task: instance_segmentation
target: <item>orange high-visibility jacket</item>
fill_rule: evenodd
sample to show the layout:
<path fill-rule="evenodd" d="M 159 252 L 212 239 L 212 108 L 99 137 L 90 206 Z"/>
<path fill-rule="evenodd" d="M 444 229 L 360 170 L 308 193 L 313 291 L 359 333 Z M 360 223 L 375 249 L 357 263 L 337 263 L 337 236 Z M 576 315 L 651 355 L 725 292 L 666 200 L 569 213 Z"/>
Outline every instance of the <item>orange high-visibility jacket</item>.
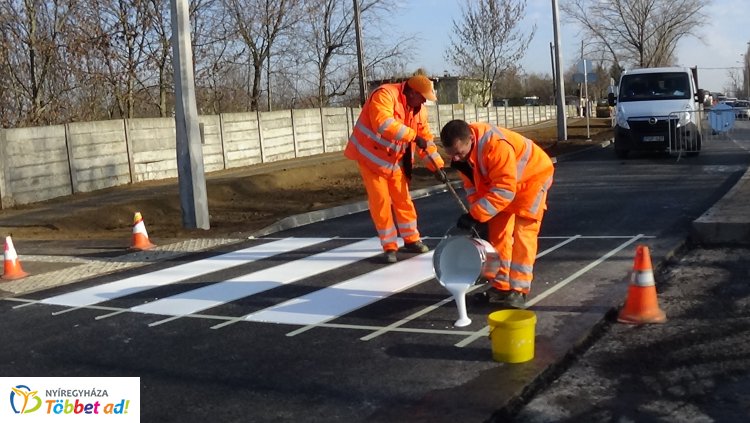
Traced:
<path fill-rule="evenodd" d="M 467 162 L 472 166 L 472 178 L 460 172 L 470 205 L 470 215 L 481 222 L 486 222 L 502 210 L 531 219 L 540 220 L 546 207 L 546 192 L 551 184 L 554 171 L 553 163 L 547 154 L 532 141 L 515 132 L 485 123 L 469 123 L 470 129 L 476 140 Z"/>
<path fill-rule="evenodd" d="M 429 127 L 427 107 L 423 106 L 415 115 L 407 105 L 403 91 L 405 83 L 385 84 L 377 88 L 366 101 L 349 139 L 344 153 L 347 158 L 358 161 L 378 175 L 389 176 L 402 172 L 400 163 L 408 144 L 413 142 L 418 135 L 428 141 L 426 153 L 413 144 L 412 149 L 412 161 L 414 149 L 425 162 L 428 169 L 434 172 L 435 168 L 426 156 L 428 153 L 439 166 L 443 167 L 444 163 L 438 152 Z"/>

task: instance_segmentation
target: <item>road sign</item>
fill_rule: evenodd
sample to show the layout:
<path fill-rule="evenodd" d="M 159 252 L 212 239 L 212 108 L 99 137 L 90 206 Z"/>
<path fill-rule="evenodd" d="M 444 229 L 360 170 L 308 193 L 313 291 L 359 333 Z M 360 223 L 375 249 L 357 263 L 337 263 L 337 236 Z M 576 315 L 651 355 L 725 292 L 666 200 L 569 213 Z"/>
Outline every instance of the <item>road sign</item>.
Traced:
<path fill-rule="evenodd" d="M 583 73 L 574 73 L 572 79 L 573 77 L 573 81 L 577 83 L 581 83 L 588 82 L 588 83 L 597 82 L 598 76 L 594 73 L 590 72 L 586 75 L 586 79 L 584 81 L 584 77 Z"/>

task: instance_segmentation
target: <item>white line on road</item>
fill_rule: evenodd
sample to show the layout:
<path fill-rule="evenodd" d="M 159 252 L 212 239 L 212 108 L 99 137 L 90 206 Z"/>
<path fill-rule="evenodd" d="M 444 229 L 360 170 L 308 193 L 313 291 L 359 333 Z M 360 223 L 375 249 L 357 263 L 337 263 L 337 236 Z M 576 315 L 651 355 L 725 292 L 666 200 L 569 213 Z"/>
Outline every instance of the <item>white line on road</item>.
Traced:
<path fill-rule="evenodd" d="M 386 333 L 413 320 L 437 309 L 443 305 L 453 301 L 453 296 L 449 297 L 410 315 L 405 318 L 361 338 L 360 339 L 364 341 L 367 341 Z M 538 253 L 536 257 L 539 258 L 581 237 L 579 235 L 575 235 L 565 240 L 542 252 Z M 476 290 L 483 287 L 485 285 L 476 285 L 469 289 L 466 294 L 467 295 Z"/>
<path fill-rule="evenodd" d="M 527 302 L 525 306 L 530 307 L 557 291 L 606 260 L 607 259 L 633 243 L 645 236 L 642 233 L 633 237 L 616 248 L 608 252 L 598 259 L 579 270 L 570 276 Z M 465 347 L 475 340 L 487 334 L 489 330 L 488 325 L 481 329 L 481 330 L 454 345 L 460 347 Z"/>
<path fill-rule="evenodd" d="M 306 331 L 318 325 L 417 285 L 433 278 L 432 259 L 433 253 L 429 252 L 345 281 L 332 286 L 248 315 L 245 319 L 250 321 L 308 325 L 286 335 L 292 336 Z"/>
<path fill-rule="evenodd" d="M 156 326 L 199 311 L 204 310 L 288 284 L 354 263 L 383 253 L 379 238 L 371 238 L 366 240 L 350 244 L 317 254 L 231 279 L 131 308 L 134 312 L 174 316 L 148 325 Z"/>
<path fill-rule="evenodd" d="M 226 269 L 326 241 L 329 238 L 287 238 L 208 258 L 116 281 L 69 293 L 47 298 L 39 301 L 44 304 L 68 306 L 72 309 L 55 313 L 56 315 L 82 307 L 107 301 L 205 274 Z"/>

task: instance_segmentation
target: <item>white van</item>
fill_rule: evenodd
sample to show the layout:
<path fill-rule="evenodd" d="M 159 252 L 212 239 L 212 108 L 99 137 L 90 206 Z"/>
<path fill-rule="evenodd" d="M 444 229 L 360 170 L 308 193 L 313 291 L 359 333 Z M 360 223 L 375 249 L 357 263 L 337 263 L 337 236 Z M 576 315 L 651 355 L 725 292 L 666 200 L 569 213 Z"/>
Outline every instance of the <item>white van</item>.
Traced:
<path fill-rule="evenodd" d="M 674 67 L 636 69 L 625 71 L 621 76 L 617 95 L 611 93 L 608 98 L 610 105 L 616 105 L 614 149 L 619 158 L 625 158 L 630 151 L 648 151 L 685 152 L 690 155 L 697 155 L 701 148 L 702 138 L 699 112 L 704 95 L 703 90 L 698 90 L 695 75 L 689 68 Z"/>

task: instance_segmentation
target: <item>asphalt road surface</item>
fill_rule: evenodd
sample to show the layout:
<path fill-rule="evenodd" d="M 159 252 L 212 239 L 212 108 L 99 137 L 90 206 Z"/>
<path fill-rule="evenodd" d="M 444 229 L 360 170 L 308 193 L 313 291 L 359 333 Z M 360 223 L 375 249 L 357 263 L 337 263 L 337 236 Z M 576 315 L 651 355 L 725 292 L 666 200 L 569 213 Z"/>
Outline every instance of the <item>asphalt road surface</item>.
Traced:
<path fill-rule="evenodd" d="M 360 213 L 285 231 L 237 245 L 0 302 L 5 341 L 0 357 L 0 373 L 33 376 L 140 376 L 142 421 L 180 421 L 264 422 L 279 421 L 338 422 L 366 421 L 453 422 L 484 421 L 516 406 L 522 394 L 545 379 L 625 297 L 636 244 L 649 245 L 653 261 L 659 262 L 684 244 L 690 223 L 722 196 L 747 169 L 748 157 L 736 143 L 705 143 L 702 155 L 692 158 L 644 155 L 625 161 L 615 159 L 611 147 L 586 153 L 558 164 L 543 228 L 529 308 L 537 314 L 535 359 L 518 365 L 493 362 L 486 321 L 491 308 L 469 305 L 470 327 L 454 328 L 457 313 L 448 293 L 432 278 L 431 253 L 420 255 L 401 254 L 398 264 L 386 265 L 378 261 L 379 250 L 368 215 Z M 448 193 L 417 200 L 421 232 L 434 248 L 461 212 Z"/>

